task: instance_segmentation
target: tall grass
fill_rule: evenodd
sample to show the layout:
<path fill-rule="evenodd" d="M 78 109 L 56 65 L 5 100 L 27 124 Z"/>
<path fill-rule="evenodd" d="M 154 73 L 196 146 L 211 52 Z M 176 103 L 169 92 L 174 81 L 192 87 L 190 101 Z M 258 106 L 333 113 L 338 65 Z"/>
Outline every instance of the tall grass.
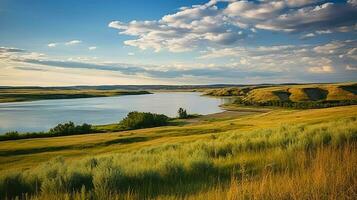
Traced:
<path fill-rule="evenodd" d="M 135 152 L 110 154 L 83 159 L 70 161 L 59 158 L 54 159 L 31 170 L 19 171 L 10 171 L 0 176 L 0 190 L 1 198 L 12 198 L 19 197 L 39 199 L 166 199 L 196 198 L 216 199 L 220 196 L 224 199 L 292 199 L 328 199 L 337 195 L 346 199 L 356 194 L 357 162 L 356 158 L 357 126 L 357 119 L 354 117 L 342 120 L 326 122 L 310 125 L 283 125 L 278 128 L 246 132 L 231 131 L 218 134 L 213 134 L 194 142 L 170 144 L 163 144 L 159 146 L 147 147 Z"/>
<path fill-rule="evenodd" d="M 357 194 L 357 170 L 356 146 L 348 144 L 342 148 L 334 147 L 318 148 L 314 155 L 308 152 L 302 151 L 297 153 L 294 158 L 295 164 L 293 172 L 288 169 L 277 172 L 273 171 L 268 167 L 263 170 L 256 176 L 252 177 L 243 173 L 239 176 L 232 176 L 229 184 L 216 186 L 206 191 L 202 191 L 195 194 L 182 197 L 174 196 L 161 196 L 157 199 L 169 199 L 174 200 L 178 199 L 212 200 L 227 199 L 231 200 L 252 199 L 262 199 L 266 200 L 287 199 L 297 200 L 306 199 L 313 199 L 317 200 L 326 199 L 355 199 Z"/>

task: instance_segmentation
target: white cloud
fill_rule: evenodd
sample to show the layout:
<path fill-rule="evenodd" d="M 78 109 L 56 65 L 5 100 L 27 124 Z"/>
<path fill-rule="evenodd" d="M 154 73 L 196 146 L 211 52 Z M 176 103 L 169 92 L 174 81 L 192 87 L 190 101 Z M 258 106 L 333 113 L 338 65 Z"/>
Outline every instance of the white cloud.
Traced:
<path fill-rule="evenodd" d="M 325 65 L 327 66 L 322 66 L 312 67 L 308 68 L 308 71 L 312 73 L 332 73 L 334 70 L 332 66 L 331 66 Z"/>
<path fill-rule="evenodd" d="M 78 40 L 72 40 L 67 42 L 64 44 L 68 46 L 75 45 L 82 43 L 82 41 Z"/>
<path fill-rule="evenodd" d="M 344 33 L 347 32 L 357 31 L 357 23 L 353 24 L 355 25 L 344 26 L 340 26 L 334 29 L 336 31 Z"/>
<path fill-rule="evenodd" d="M 342 42 L 338 42 L 336 41 L 334 42 L 333 42 L 322 45 L 314 47 L 314 49 L 313 50 L 318 53 L 325 54 L 333 54 L 337 52 L 335 51 L 342 47 L 344 47 L 344 44 Z"/>
<path fill-rule="evenodd" d="M 345 56 L 352 59 L 357 60 L 357 48 L 353 47 L 352 49 L 348 50 L 348 51 Z"/>
<path fill-rule="evenodd" d="M 230 66 L 239 68 L 269 71 L 276 71 L 280 72 L 300 74 L 307 71 L 317 75 L 322 73 L 327 74 L 335 74 L 331 72 L 337 72 L 342 73 L 346 71 L 345 69 L 346 65 L 355 66 L 356 61 L 353 59 L 357 58 L 357 49 L 353 49 L 357 45 L 357 41 L 351 40 L 347 40 L 345 41 L 335 41 L 318 45 L 282 45 L 276 46 L 238 47 L 218 49 L 212 48 L 206 51 L 202 51 L 199 59 L 207 60 L 212 63 L 218 62 L 224 60 L 232 60 L 231 63 L 226 62 L 226 66 Z M 235 62 L 234 60 L 239 60 L 239 62 Z"/>
<path fill-rule="evenodd" d="M 288 32 L 298 31 L 307 33 L 306 38 L 318 35 L 331 33 L 337 27 L 341 27 L 344 31 L 351 30 L 345 27 L 355 26 L 357 8 L 351 3 L 343 3 L 339 4 L 318 0 L 299 0 L 251 1 L 243 0 L 239 1 L 223 0 L 212 0 L 205 4 L 196 5 L 189 7 L 182 7 L 175 13 L 165 15 L 160 20 L 142 21 L 138 21 L 134 20 L 127 23 L 119 21 L 113 21 L 108 24 L 109 27 L 119 30 L 119 34 L 134 36 L 135 38 L 130 40 L 124 41 L 125 45 L 133 46 L 142 49 L 152 49 L 157 52 L 165 49 L 172 52 L 176 52 L 189 51 L 204 46 L 213 46 L 223 48 L 228 45 L 233 45 L 246 38 L 246 32 L 254 34 L 259 29 Z M 228 2 L 226 7 L 216 5 L 222 1 Z"/>
<path fill-rule="evenodd" d="M 228 16 L 233 17 L 241 17 L 247 19 L 265 19 L 273 17 L 277 14 L 275 13 L 286 7 L 285 2 L 283 1 L 269 1 L 262 3 L 255 3 L 251 1 L 237 1 L 229 4 L 227 8 L 224 11 Z"/>
<path fill-rule="evenodd" d="M 53 48 L 51 47 L 55 47 L 59 44 L 55 43 L 50 43 L 46 46 Z"/>
<path fill-rule="evenodd" d="M 315 34 L 313 33 L 310 33 L 306 34 L 300 38 L 303 39 L 315 37 Z"/>
<path fill-rule="evenodd" d="M 344 4 L 344 5 L 328 2 L 320 5 L 304 7 L 299 9 L 293 9 L 286 12 L 277 14 L 276 17 L 261 21 L 257 23 L 256 27 L 263 29 L 274 30 L 287 30 L 300 31 L 305 29 L 328 28 L 332 28 L 336 27 L 336 25 L 349 23 L 350 24 L 355 23 L 356 18 L 354 13 L 357 11 L 357 8 L 349 5 L 350 4 Z"/>
<path fill-rule="evenodd" d="M 285 0 L 285 1 L 289 6 L 290 7 L 299 7 L 312 4 L 317 3 L 323 1 L 321 0 Z"/>
<path fill-rule="evenodd" d="M 201 52 L 203 60 L 187 61 L 183 62 L 175 61 L 158 65 L 128 64 L 111 61 L 105 61 L 91 57 L 56 58 L 52 58 L 42 54 L 15 48 L 0 47 L 0 67 L 2 71 L 8 66 L 17 67 L 15 72 L 23 74 L 30 74 L 33 78 L 41 72 L 41 76 L 48 77 L 52 74 L 50 71 L 68 71 L 68 73 L 86 73 L 91 71 L 94 74 L 106 74 L 98 83 L 102 84 L 107 83 L 104 78 L 108 75 L 108 81 L 112 75 L 117 77 L 131 77 L 137 81 L 138 76 L 144 79 L 172 81 L 177 84 L 181 80 L 186 80 L 182 83 L 203 83 L 202 80 L 208 83 L 226 82 L 239 82 L 244 83 L 252 81 L 260 82 L 266 80 L 277 82 L 277 80 L 284 80 L 288 81 L 299 80 L 316 81 L 321 80 L 338 81 L 354 80 L 356 73 L 355 66 L 355 62 L 346 55 L 355 54 L 354 48 L 356 41 L 334 41 L 343 45 L 335 50 L 345 55 L 343 58 L 337 58 L 339 54 L 332 54 L 316 53 L 313 45 L 289 45 L 269 46 L 247 47 L 211 48 Z M 18 81 L 10 82 L 14 84 L 20 83 L 22 79 L 14 73 L 12 77 Z M 66 80 L 68 84 L 80 83 L 80 80 Z M 217 62 L 209 59 L 221 59 L 225 62 Z M 11 79 L 6 79 L 9 84 Z M 342 78 L 336 79 L 337 75 Z M 323 46 L 328 44 L 318 45 Z"/>
<path fill-rule="evenodd" d="M 96 46 L 92 46 L 87 48 L 90 50 L 96 50 L 98 48 Z"/>
<path fill-rule="evenodd" d="M 321 35 L 322 34 L 329 34 L 333 32 L 330 30 L 317 30 L 316 33 Z"/>
<path fill-rule="evenodd" d="M 315 33 L 308 33 L 302 36 L 301 39 L 305 39 L 314 37 L 318 35 L 330 34 L 333 32 L 330 30 L 319 30 L 315 31 Z"/>
<path fill-rule="evenodd" d="M 134 56 L 136 54 L 132 52 L 130 52 L 129 51 L 128 56 Z"/>

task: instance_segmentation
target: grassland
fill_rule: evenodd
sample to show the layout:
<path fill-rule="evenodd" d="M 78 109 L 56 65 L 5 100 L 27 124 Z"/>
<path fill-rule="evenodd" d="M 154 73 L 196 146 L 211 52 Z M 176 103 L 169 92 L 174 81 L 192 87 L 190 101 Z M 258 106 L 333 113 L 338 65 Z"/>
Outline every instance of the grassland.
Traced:
<path fill-rule="evenodd" d="M 0 88 L 0 103 L 8 102 L 29 101 L 39 100 L 52 99 L 61 99 L 80 98 L 101 97 L 105 97 L 123 95 L 132 95 L 147 94 L 151 94 L 146 91 L 135 91 L 113 90 L 106 90 L 84 89 L 73 89 L 39 88 Z"/>
<path fill-rule="evenodd" d="M 308 84 L 294 85 L 252 86 L 239 87 L 216 89 L 207 90 L 206 93 L 207 95 L 218 96 L 240 96 L 246 101 L 260 102 L 277 101 L 305 102 L 308 101 L 329 101 L 352 100 L 357 100 L 357 83 L 338 83 L 334 84 Z"/>
<path fill-rule="evenodd" d="M 251 110 L 249 114 L 214 119 L 201 121 L 184 125 L 153 128 L 130 131 L 49 138 L 42 138 L 0 142 L 0 198 L 12 197 L 26 193 L 26 199 L 352 199 L 356 198 L 357 172 L 357 143 L 357 106 L 343 106 L 323 109 L 303 110 L 265 109 L 259 112 Z M 230 108 L 238 110 L 242 108 Z"/>

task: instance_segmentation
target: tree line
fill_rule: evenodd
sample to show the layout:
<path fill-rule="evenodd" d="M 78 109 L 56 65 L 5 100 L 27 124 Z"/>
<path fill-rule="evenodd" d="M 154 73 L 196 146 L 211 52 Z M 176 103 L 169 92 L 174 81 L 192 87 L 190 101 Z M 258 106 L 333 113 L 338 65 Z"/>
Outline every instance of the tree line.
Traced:
<path fill-rule="evenodd" d="M 30 138 L 52 137 L 59 136 L 73 135 L 82 134 L 92 133 L 95 131 L 94 130 L 90 124 L 84 123 L 81 125 L 76 125 L 72 122 L 70 121 L 65 123 L 61 123 L 52 128 L 47 132 L 34 132 L 20 133 L 16 131 L 14 131 L 8 132 L 3 135 L 0 135 L 0 141 L 9 140 L 25 139 Z"/>

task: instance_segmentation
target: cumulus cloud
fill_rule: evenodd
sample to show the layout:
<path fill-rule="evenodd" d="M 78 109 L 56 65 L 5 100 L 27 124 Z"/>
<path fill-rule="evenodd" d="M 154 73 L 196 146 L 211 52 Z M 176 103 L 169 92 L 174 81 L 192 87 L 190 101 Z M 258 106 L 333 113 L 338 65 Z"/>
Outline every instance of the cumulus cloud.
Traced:
<path fill-rule="evenodd" d="M 256 26 L 258 28 L 270 30 L 283 31 L 297 31 L 318 29 L 325 28 L 333 28 L 337 26 L 349 25 L 355 23 L 357 16 L 357 7 L 350 4 L 340 4 L 331 2 L 327 2 L 320 5 L 309 6 L 297 9 L 292 9 L 286 12 L 282 13 L 276 13 L 276 16 L 267 20 L 259 21 Z"/>
<path fill-rule="evenodd" d="M 207 3 L 188 7 L 182 7 L 175 13 L 165 15 L 160 20 L 142 21 L 138 21 L 134 20 L 127 23 L 120 21 L 113 21 L 108 24 L 109 27 L 119 30 L 119 34 L 133 36 L 135 39 L 127 40 L 123 44 L 144 49 L 152 49 L 157 52 L 165 49 L 172 52 L 176 52 L 189 51 L 195 48 L 206 46 L 213 46 L 225 48 L 228 45 L 233 45 L 242 40 L 250 33 L 255 34 L 258 29 L 287 32 L 311 32 L 306 34 L 301 38 L 315 37 L 313 36 L 330 33 L 333 31 L 354 31 L 356 26 L 357 14 L 357 8 L 355 1 L 351 1 L 340 3 L 328 2 L 320 0 L 286 0 L 264 1 L 232 0 L 212 0 Z M 218 3 L 224 1 L 228 3 L 223 6 L 217 6 Z"/>
<path fill-rule="evenodd" d="M 296 76 L 308 72 L 312 74 L 329 74 L 344 73 L 346 65 L 355 66 L 357 58 L 357 48 L 355 48 L 357 41 L 353 40 L 347 40 L 343 41 L 336 41 L 315 45 L 290 45 L 238 47 L 218 49 L 211 48 L 210 50 L 201 52 L 201 56 L 197 58 L 205 60 L 210 59 L 213 63 L 217 60 L 235 60 L 237 63 L 230 63 L 231 66 L 254 70 L 273 71 L 282 72 L 288 74 L 296 74 Z"/>
<path fill-rule="evenodd" d="M 69 46 L 76 45 L 82 43 L 82 41 L 80 40 L 73 40 L 66 42 L 65 45 Z"/>
<path fill-rule="evenodd" d="M 327 66 L 323 66 L 311 67 L 309 68 L 308 71 L 314 73 L 332 73 L 334 70 L 332 66 L 331 66 L 325 65 Z"/>
<path fill-rule="evenodd" d="M 285 0 L 285 1 L 289 7 L 299 7 L 312 4 L 317 3 L 323 1 L 321 0 Z"/>
<path fill-rule="evenodd" d="M 201 5 L 195 7 L 187 8 L 183 8 L 177 13 L 166 15 L 160 20 L 156 21 L 132 21 L 128 23 L 117 21 L 110 22 L 108 26 L 120 30 L 119 34 L 137 36 L 138 39 L 124 41 L 126 45 L 134 46 L 143 49 L 153 48 L 156 52 L 165 49 L 174 52 L 178 52 L 187 51 L 198 46 L 201 43 L 209 42 L 220 45 L 226 45 L 233 44 L 240 39 L 244 38 L 245 36 L 241 30 L 232 30 L 226 27 L 226 25 L 223 16 L 219 15 L 218 7 L 214 6 Z"/>

